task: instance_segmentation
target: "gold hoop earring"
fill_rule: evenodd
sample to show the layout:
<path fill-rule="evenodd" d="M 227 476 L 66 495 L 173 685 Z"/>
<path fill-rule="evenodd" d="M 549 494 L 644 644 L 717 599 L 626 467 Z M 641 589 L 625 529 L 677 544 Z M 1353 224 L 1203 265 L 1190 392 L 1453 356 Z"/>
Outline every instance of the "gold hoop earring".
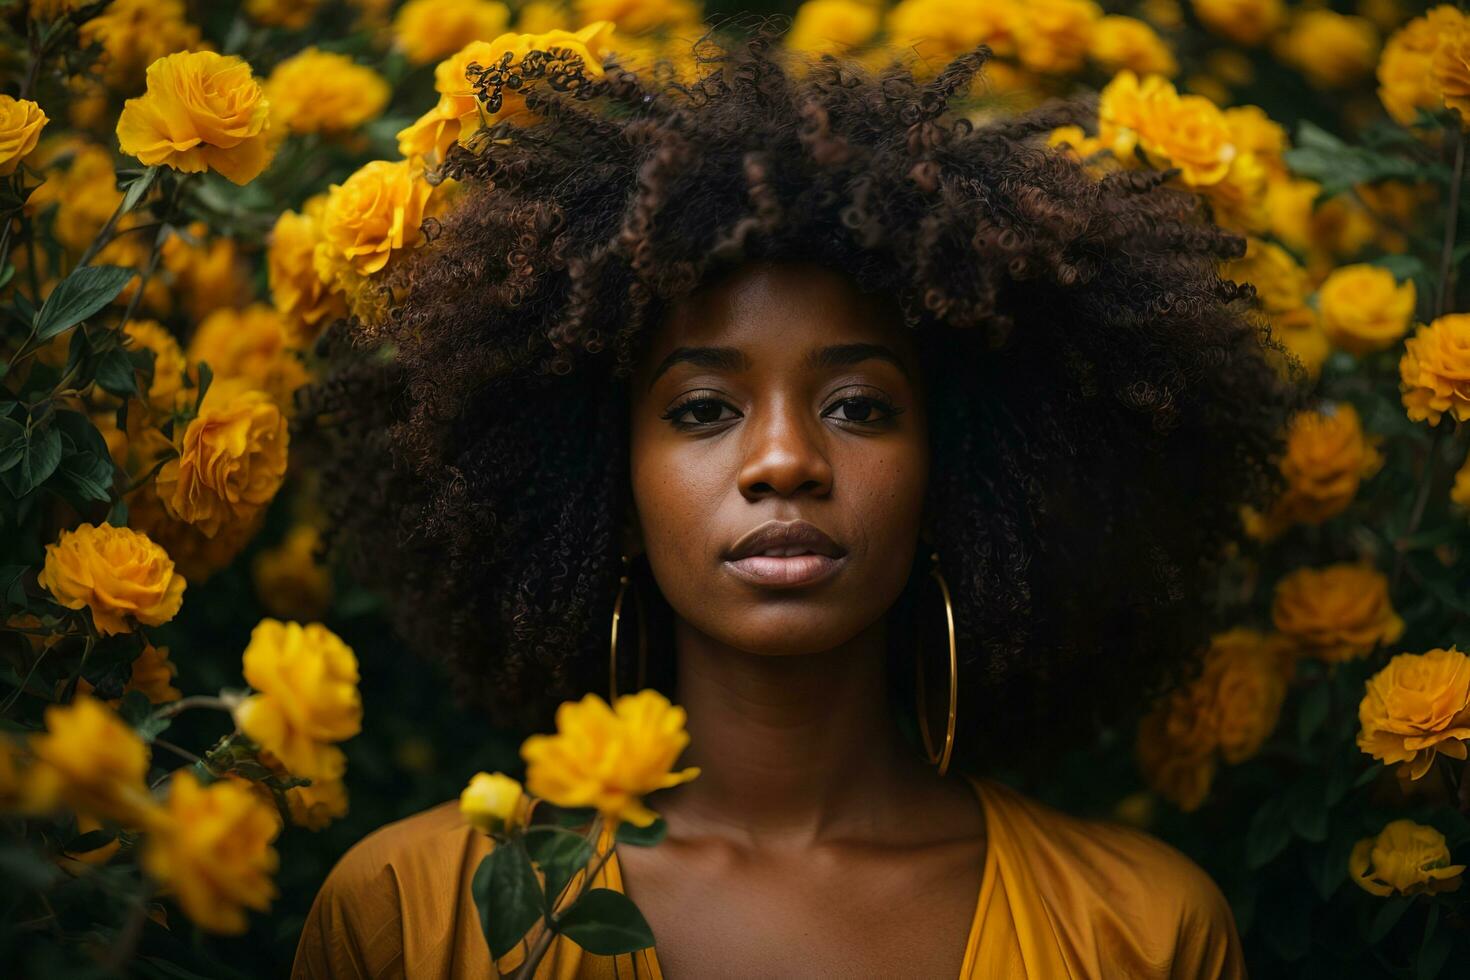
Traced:
<path fill-rule="evenodd" d="M 620 584 L 613 608 L 610 643 L 609 668 L 609 704 L 615 702 L 618 696 L 617 673 L 617 648 L 623 598 L 630 581 L 631 560 L 625 553 L 621 558 L 624 569 L 619 579 Z M 641 596 L 635 588 L 634 597 L 638 618 L 638 659 L 637 689 L 642 690 L 646 683 L 647 641 L 644 607 Z"/>
<path fill-rule="evenodd" d="M 929 573 L 939 584 L 944 599 L 948 637 L 950 680 L 946 729 L 943 747 L 939 752 L 935 751 L 928 723 L 924 690 L 922 644 L 917 642 L 915 654 L 918 720 L 926 754 L 930 763 L 937 766 L 938 772 L 942 777 L 947 771 L 953 751 L 957 714 L 957 659 L 955 625 L 950 591 L 940 571 L 938 554 L 934 552 L 931 556 L 932 565 Z"/>

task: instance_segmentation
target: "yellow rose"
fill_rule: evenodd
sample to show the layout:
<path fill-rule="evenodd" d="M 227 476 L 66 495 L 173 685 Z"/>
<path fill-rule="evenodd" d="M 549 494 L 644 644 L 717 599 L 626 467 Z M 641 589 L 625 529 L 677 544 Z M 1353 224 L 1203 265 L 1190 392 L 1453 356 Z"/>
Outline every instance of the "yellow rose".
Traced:
<path fill-rule="evenodd" d="M 1251 284 L 1263 309 L 1272 314 L 1284 313 L 1298 309 L 1305 303 L 1308 290 L 1307 274 L 1291 254 L 1278 245 L 1250 236 L 1244 257 L 1223 263 L 1222 275 L 1235 281 Z"/>
<path fill-rule="evenodd" d="M 1462 17 L 1460 22 L 1444 33 L 1432 56 L 1431 67 L 1432 80 L 1442 96 L 1445 105 L 1453 109 L 1460 115 L 1462 122 L 1470 122 L 1470 23 Z"/>
<path fill-rule="evenodd" d="M 212 168 L 236 184 L 246 184 L 265 169 L 274 154 L 275 145 L 269 134 L 269 104 L 248 63 L 237 57 L 202 51 L 166 55 L 147 68 L 147 90 L 143 96 L 127 100 L 117 125 L 120 148 L 146 165 L 164 165 L 190 174 Z"/>
<path fill-rule="evenodd" d="M 1276 728 L 1289 677 L 1294 668 L 1293 652 L 1282 638 L 1243 627 L 1237 627 L 1213 636 L 1206 657 L 1203 679 L 1216 706 L 1215 716 L 1218 727 L 1218 747 L 1226 763 L 1237 764 L 1255 755 L 1264 741 Z"/>
<path fill-rule="evenodd" d="M 460 811 L 465 820 L 481 833 L 492 834 L 508 833 L 526 824 L 530 802 L 526 797 L 519 782 L 503 773 L 478 772 L 469 782 L 460 795 Z"/>
<path fill-rule="evenodd" d="M 200 34 L 197 28 L 186 22 L 184 0 L 113 0 L 101 13 L 81 26 L 78 40 L 82 48 L 100 43 L 103 53 L 101 61 L 108 81 L 116 86 L 131 89 L 147 67 L 163 56 L 200 46 Z"/>
<path fill-rule="evenodd" d="M 293 774 L 304 778 L 332 780 L 341 778 L 346 762 L 341 750 L 332 744 L 355 736 L 361 729 L 362 705 L 358 687 L 359 675 L 356 655 L 340 638 L 317 622 L 305 625 L 266 618 L 257 623 L 243 657 L 245 678 L 257 693 L 236 709 L 236 719 L 243 732 L 275 756 Z"/>
<path fill-rule="evenodd" d="M 1179 72 L 1178 64 L 1170 48 L 1149 24 L 1131 17 L 1116 15 L 1101 17 L 1092 31 L 1088 53 L 1092 60 L 1105 69 L 1114 72 L 1126 68 L 1142 75 L 1153 74 L 1173 76 Z"/>
<path fill-rule="evenodd" d="M 181 606 L 186 580 L 174 570 L 174 563 L 164 550 L 143 534 L 126 527 L 85 523 L 72 530 L 62 530 L 58 542 L 46 545 L 46 559 L 37 581 L 62 605 L 71 609 L 90 608 L 95 629 L 103 636 L 132 631 L 132 621 L 155 627 L 173 619 Z"/>
<path fill-rule="evenodd" d="M 1149 787 L 1187 813 L 1198 809 L 1208 794 L 1216 770 L 1219 733 L 1219 709 L 1206 684 L 1197 679 L 1165 696 L 1140 722 L 1135 745 L 1135 757 L 1140 771 Z"/>
<path fill-rule="evenodd" d="M 149 762 L 149 750 L 133 729 L 113 711 L 92 696 L 79 692 L 70 704 L 50 704 L 44 711 L 45 731 L 32 736 L 29 749 L 39 765 L 29 774 L 33 779 L 52 786 L 56 795 L 79 813 L 136 828 L 146 822 L 157 807 L 145 783 Z"/>
<path fill-rule="evenodd" d="M 591 692 L 579 702 L 565 702 L 556 709 L 557 735 L 533 735 L 523 742 L 520 753 L 527 764 L 527 789 L 536 796 L 562 807 L 595 807 L 612 826 L 622 820 L 643 828 L 657 819 L 657 814 L 643 804 L 641 797 L 656 790 L 674 786 L 695 778 L 701 769 L 692 766 L 675 773 L 670 770 L 690 739 L 684 728 L 686 713 L 653 689 L 619 697 L 613 707 Z"/>
<path fill-rule="evenodd" d="M 1217 184 L 1226 177 L 1236 153 L 1229 128 L 1222 113 L 1214 103 L 1202 96 L 1165 93 L 1151 103 L 1139 132 L 1140 142 L 1150 162 L 1159 167 L 1180 167 L 1182 181 L 1189 186 L 1199 188 Z"/>
<path fill-rule="evenodd" d="M 200 360 L 208 363 L 217 381 L 227 379 L 243 380 L 250 387 L 266 392 L 286 416 L 291 414 L 295 391 L 308 381 L 307 370 L 292 348 L 286 320 L 272 307 L 257 302 L 242 309 L 222 308 L 209 315 L 197 328 L 189 343 L 187 353 L 191 370 Z"/>
<path fill-rule="evenodd" d="M 1465 865 L 1452 865 L 1445 837 L 1437 829 L 1406 819 L 1399 819 L 1388 823 L 1376 837 L 1363 838 L 1354 847 L 1349 858 L 1349 874 L 1359 886 L 1372 894 L 1385 897 L 1397 893 L 1405 895 L 1454 891 L 1459 888 Z"/>
<path fill-rule="evenodd" d="M 114 162 L 111 153 L 98 145 L 83 143 L 69 149 L 46 163 L 46 182 L 32 192 L 27 208 L 40 212 L 53 204 L 56 208 L 54 228 L 57 239 L 72 252 L 79 253 L 88 246 L 121 202 L 122 193 L 116 186 Z"/>
<path fill-rule="evenodd" d="M 1314 86 L 1325 89 L 1343 88 L 1356 83 L 1374 69 L 1378 56 L 1379 40 L 1377 31 L 1371 21 L 1361 17 L 1340 14 L 1331 9 L 1304 9 L 1296 13 L 1288 30 L 1275 39 L 1275 53 L 1283 62 L 1298 68 Z"/>
<path fill-rule="evenodd" d="M 1201 23 L 1211 31 L 1239 44 L 1249 46 L 1258 45 L 1278 29 L 1286 18 L 1283 0 L 1191 0 L 1194 10 Z"/>
<path fill-rule="evenodd" d="M 1422 654 L 1399 653 L 1366 683 L 1366 693 L 1359 706 L 1360 729 L 1356 741 L 1361 750 L 1387 764 L 1399 763 L 1412 779 L 1419 780 L 1430 768 L 1437 752 L 1462 761 L 1468 756 L 1464 739 L 1470 739 L 1470 658 L 1452 646 L 1448 649 L 1437 648 Z"/>
<path fill-rule="evenodd" d="M 242 306 L 250 302 L 254 294 L 248 263 L 243 261 L 233 240 L 226 237 L 210 237 L 207 226 L 202 222 L 194 222 L 189 226 L 187 234 L 177 233 L 168 237 L 161 248 L 161 263 L 172 281 L 174 294 L 183 298 L 189 315 L 195 319 L 202 319 L 221 307 Z"/>
<path fill-rule="evenodd" d="M 1125 69 L 1117 74 L 1101 91 L 1099 100 L 1098 139 L 1101 144 L 1109 148 L 1120 161 L 1131 161 L 1142 134 L 1152 126 L 1154 116 L 1179 98 L 1171 82 L 1159 75 L 1150 75 L 1140 80 L 1134 72 Z"/>
<path fill-rule="evenodd" d="M 398 47 L 413 64 L 424 64 L 446 56 L 477 40 L 487 40 L 501 33 L 510 20 L 510 10 L 505 4 L 488 0 L 410 0 L 399 9 L 393 23 L 393 31 Z"/>
<path fill-rule="evenodd" d="M 1318 378 L 1322 366 L 1331 352 L 1331 345 L 1321 328 L 1317 313 L 1306 305 L 1274 315 L 1272 319 L 1273 334 L 1300 362 L 1307 376 L 1312 379 Z"/>
<path fill-rule="evenodd" d="M 1268 116 L 1260 107 L 1253 105 L 1240 105 L 1224 109 L 1223 114 L 1233 142 L 1238 151 L 1253 153 L 1272 178 L 1286 175 L 1284 153 L 1290 144 L 1283 127 Z"/>
<path fill-rule="evenodd" d="M 147 349 L 154 354 L 153 378 L 145 395 L 149 403 L 157 411 L 167 414 L 180 404 L 180 396 L 184 394 L 183 380 L 186 369 L 186 360 L 178 342 L 169 331 L 155 320 L 131 320 L 124 324 L 123 331 L 129 342 L 128 347 L 132 349 Z"/>
<path fill-rule="evenodd" d="M 0 176 L 11 176 L 19 166 L 22 160 L 36 148 L 40 133 L 49 119 L 36 103 L 28 100 L 18 100 L 8 95 L 0 94 Z"/>
<path fill-rule="evenodd" d="M 935 76 L 954 56 L 971 50 L 980 43 L 988 44 L 1000 56 L 1013 55 L 1015 48 L 1011 27 L 1017 16 L 1015 0 L 979 5 L 964 4 L 962 0 L 901 0 L 887 11 L 885 24 L 886 48 L 893 53 L 912 51 L 919 61 L 913 68 L 917 77 L 923 78 Z"/>
<path fill-rule="evenodd" d="M 266 912 L 277 893 L 271 878 L 278 868 L 278 855 L 271 845 L 280 828 L 279 817 L 269 805 L 235 779 L 223 779 L 201 786 L 191 769 L 183 768 L 172 773 L 166 809 L 144 842 L 140 863 L 150 876 L 167 887 L 187 916 L 206 931 L 235 935 L 247 931 L 246 908 Z"/>
<path fill-rule="evenodd" d="M 1386 576 L 1370 566 L 1339 562 L 1319 569 L 1300 568 L 1285 576 L 1276 586 L 1272 610 L 1273 621 L 1278 631 L 1292 640 L 1306 653 L 1327 662 L 1338 663 L 1367 656 L 1380 644 L 1394 643 L 1403 633 L 1405 625 L 1390 603 Z"/>
<path fill-rule="evenodd" d="M 512 65 L 518 64 L 530 50 L 546 50 L 552 47 L 564 48 L 579 56 L 589 77 L 603 76 L 602 63 L 610 52 L 612 25 L 608 22 L 596 22 L 574 33 L 558 29 L 541 34 L 503 34 L 490 41 L 473 42 L 437 66 L 435 71 L 436 89 L 440 97 L 434 108 L 397 134 L 399 150 L 405 157 L 422 156 L 440 160 L 450 146 L 476 132 L 483 123 L 490 124 L 501 119 L 524 122 L 524 91 L 501 90 L 501 108 L 493 112 L 481 104 L 475 85 L 468 75 L 471 64 L 485 68 L 498 64 L 509 54 Z"/>
<path fill-rule="evenodd" d="M 1399 363 L 1401 398 L 1410 419 L 1437 425 L 1446 412 L 1461 423 L 1470 420 L 1470 314 L 1447 314 L 1417 328 L 1415 335 L 1405 341 L 1405 349 Z"/>
<path fill-rule="evenodd" d="M 1278 464 L 1287 484 L 1265 515 L 1259 515 L 1247 523 L 1253 536 L 1269 540 L 1294 523 L 1320 524 L 1344 511 L 1355 496 L 1361 481 L 1377 473 L 1384 462 L 1374 440 L 1364 435 L 1356 410 L 1348 403 L 1338 403 L 1325 411 L 1308 410 L 1297 414 L 1289 424 L 1285 454 Z"/>
<path fill-rule="evenodd" d="M 610 21 L 620 33 L 636 34 L 659 28 L 685 28 L 699 24 L 703 16 L 700 4 L 695 0 L 572 0 L 572 10 L 576 24 L 582 27 L 598 21 Z"/>
<path fill-rule="evenodd" d="M 381 271 L 394 252 L 411 247 L 421 239 L 420 227 L 433 189 L 424 179 L 421 164 L 415 159 L 396 162 L 375 161 L 362 166 L 342 184 L 331 186 L 322 219 L 322 236 L 328 248 L 347 262 L 356 273 L 366 276 Z"/>
<path fill-rule="evenodd" d="M 270 236 L 267 261 L 270 290 L 275 307 L 285 321 L 290 346 L 300 349 L 308 348 L 327 323 L 347 314 L 341 297 L 329 291 L 314 269 L 314 251 L 322 241 L 321 219 L 327 196 L 319 194 L 306 201 L 301 212 L 285 211 L 279 216 Z"/>
<path fill-rule="evenodd" d="M 253 560 L 252 575 L 256 593 L 263 607 L 271 614 L 283 619 L 311 620 L 321 618 L 329 608 L 332 586 L 330 570 L 317 560 L 315 553 L 321 539 L 319 530 L 314 525 L 302 523 L 292 527 L 277 547 L 260 549 Z"/>
<path fill-rule="evenodd" d="M 128 496 L 130 524 L 145 533 L 168 552 L 178 568 L 191 583 L 201 583 L 232 563 L 258 531 L 266 515 L 265 508 L 260 508 L 252 519 L 239 523 L 224 523 L 213 537 L 206 536 L 197 528 L 172 516 L 158 496 L 156 480 L 150 480 Z M 131 465 L 129 471 L 135 480 L 147 472 L 147 468 L 135 472 Z"/>
<path fill-rule="evenodd" d="M 317 15 L 322 0 L 246 0 L 244 7 L 249 17 L 262 24 L 294 30 L 305 28 Z"/>
<path fill-rule="evenodd" d="M 249 388 L 244 381 L 223 378 L 212 383 L 199 413 L 184 432 L 179 456 L 165 463 L 156 478 L 156 492 L 171 517 L 193 526 L 207 537 L 214 538 L 224 526 L 249 523 L 272 500 L 284 479 L 287 464 L 288 432 L 286 419 L 267 393 Z"/>
<path fill-rule="evenodd" d="M 1386 110 L 1395 121 L 1406 126 L 1413 122 L 1420 109 L 1437 110 L 1443 103 L 1444 94 L 1433 70 L 1434 55 L 1441 38 L 1451 38 L 1465 22 L 1465 16 L 1451 4 L 1441 4 L 1408 22 L 1387 40 L 1377 67 L 1378 94 Z"/>
<path fill-rule="evenodd" d="M 880 24 L 881 12 L 876 5 L 860 0 L 806 0 L 798 6 L 791 26 L 785 38 L 786 45 L 794 50 L 815 54 L 827 53 L 838 54 L 864 44 L 876 34 Z"/>
<path fill-rule="evenodd" d="M 1214 184 L 1198 188 L 1212 203 L 1215 221 L 1223 227 L 1249 234 L 1260 234 L 1267 230 L 1270 219 L 1265 207 L 1264 192 L 1268 176 L 1267 171 L 1255 154 L 1236 147 L 1224 178 Z"/>
<path fill-rule="evenodd" d="M 1358 263 L 1338 268 L 1329 275 L 1320 288 L 1318 297 L 1323 327 L 1329 338 L 1338 347 L 1359 356 L 1392 347 L 1406 332 L 1413 315 L 1416 299 L 1412 280 L 1399 284 L 1389 269 Z"/>
<path fill-rule="evenodd" d="M 183 693 L 170 683 L 177 672 L 177 667 L 169 660 L 169 650 L 167 646 L 154 646 L 150 641 L 131 665 L 129 678 L 124 687 L 124 692 L 137 691 L 145 695 L 151 703 L 158 704 L 181 699 Z"/>
<path fill-rule="evenodd" d="M 390 98 L 390 89 L 385 79 L 371 68 L 357 64 L 348 56 L 338 53 L 321 51 L 312 45 L 284 60 L 272 71 L 265 84 L 265 94 L 278 120 L 295 133 L 338 134 L 356 129 L 366 122 L 380 115 Z"/>
<path fill-rule="evenodd" d="M 347 815 L 349 807 L 348 793 L 342 780 L 314 780 L 309 785 L 293 787 L 284 791 L 293 824 L 313 831 L 322 829 L 333 820 Z"/>
<path fill-rule="evenodd" d="M 1059 74 L 1076 71 L 1082 67 L 1088 52 L 1094 27 L 1102 16 L 1102 9 L 1091 0 L 1027 0 L 1014 6 L 1015 16 L 1012 25 L 1017 55 L 1022 65 L 1035 71 Z"/>

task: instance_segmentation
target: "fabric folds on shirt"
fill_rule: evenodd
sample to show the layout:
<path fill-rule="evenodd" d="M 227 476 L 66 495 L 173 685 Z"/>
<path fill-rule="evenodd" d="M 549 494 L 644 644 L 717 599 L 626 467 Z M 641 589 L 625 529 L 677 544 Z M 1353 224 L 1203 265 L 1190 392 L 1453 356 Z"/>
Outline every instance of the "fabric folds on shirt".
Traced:
<path fill-rule="evenodd" d="M 1247 975 L 1231 909 L 1213 880 L 1183 853 L 1142 830 L 1109 821 L 1082 819 L 1052 808 L 992 779 L 969 776 L 986 812 L 986 863 L 958 980 L 1089 980 L 1093 978 L 1170 978 L 1239 980 Z M 495 976 L 470 890 L 473 874 L 493 841 L 464 824 L 454 800 L 378 829 L 353 846 L 331 872 L 314 901 L 301 936 L 292 973 L 293 980 L 485 978 Z M 613 957 L 590 954 L 558 936 L 536 970 L 536 980 L 663 980 L 655 948 Z M 593 878 L 593 885 L 623 891 L 616 851 Z M 510 973 L 525 960 L 525 942 L 497 962 L 502 973 Z"/>

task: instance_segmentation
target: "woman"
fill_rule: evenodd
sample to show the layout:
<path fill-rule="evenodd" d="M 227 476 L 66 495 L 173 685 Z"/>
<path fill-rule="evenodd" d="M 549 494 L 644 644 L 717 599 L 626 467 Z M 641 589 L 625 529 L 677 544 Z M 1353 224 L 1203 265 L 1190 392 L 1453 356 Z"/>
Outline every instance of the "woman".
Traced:
<path fill-rule="evenodd" d="M 701 84 L 686 88 L 614 70 L 590 79 L 561 51 L 523 70 L 528 124 L 498 123 L 445 167 L 465 190 L 428 246 L 391 272 L 392 311 L 332 336 L 335 374 L 311 392 L 338 546 L 362 579 L 391 593 L 397 626 L 414 646 L 446 660 L 464 698 L 497 722 L 545 729 L 557 702 L 653 685 L 687 709 L 695 780 L 648 797 L 670 831 L 657 848 L 618 850 L 602 876 L 637 902 L 658 938 L 654 950 L 606 959 L 558 938 L 537 976 L 1243 977 L 1239 937 L 1219 888 L 1182 853 L 1135 828 L 1070 816 L 1009 788 L 990 773 L 1039 765 L 1108 725 L 1129 725 L 1153 695 L 1196 670 L 1210 560 L 1236 531 L 1238 507 L 1268 492 L 1267 463 L 1294 397 L 1267 360 L 1281 349 L 1258 332 L 1216 267 L 1243 248 L 1155 174 L 1096 175 L 1044 145 L 1044 133 L 1086 112 L 1066 105 L 977 129 L 948 106 L 974 83 L 987 51 L 961 56 L 928 82 L 827 59 L 796 72 L 763 30 L 748 44 L 712 56 Z M 487 976 L 492 968 L 468 888 L 488 840 L 463 826 L 451 802 L 376 831 L 342 858 L 315 901 L 296 959 L 298 977 Z M 615 601 L 626 614 L 611 678 L 607 649 Z"/>

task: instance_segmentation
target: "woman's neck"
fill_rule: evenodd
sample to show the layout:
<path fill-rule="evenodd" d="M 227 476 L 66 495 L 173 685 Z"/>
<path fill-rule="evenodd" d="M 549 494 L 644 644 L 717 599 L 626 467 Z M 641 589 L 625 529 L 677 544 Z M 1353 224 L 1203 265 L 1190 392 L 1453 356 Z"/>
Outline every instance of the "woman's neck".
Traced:
<path fill-rule="evenodd" d="M 798 846 L 839 838 L 893 838 L 913 823 L 907 803 L 920 788 L 934 790 L 935 775 L 900 735 L 887 698 L 885 623 L 882 619 L 838 648 L 806 655 L 761 656 L 730 648 L 680 622 L 675 627 L 678 670 L 677 702 L 687 710 L 691 742 L 678 764 L 702 766 L 702 775 L 689 783 L 650 795 L 649 804 L 687 835 L 713 834 L 737 839 Z"/>

